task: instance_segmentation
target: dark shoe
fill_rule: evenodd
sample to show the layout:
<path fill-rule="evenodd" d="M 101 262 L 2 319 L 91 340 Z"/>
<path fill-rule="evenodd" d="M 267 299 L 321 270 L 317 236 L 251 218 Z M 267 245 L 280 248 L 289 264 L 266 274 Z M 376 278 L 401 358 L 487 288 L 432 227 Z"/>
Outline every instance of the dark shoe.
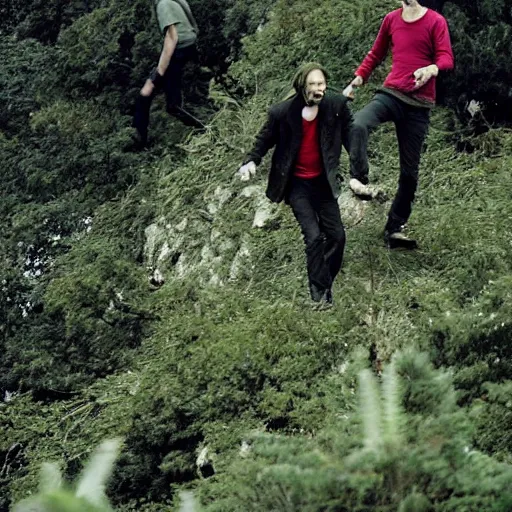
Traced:
<path fill-rule="evenodd" d="M 332 293 L 330 289 L 329 289 L 324 292 L 324 293 L 321 299 L 317 302 L 315 302 L 314 306 L 314 310 L 319 311 L 324 311 L 330 309 L 334 306 L 333 298 L 332 297 Z"/>
<path fill-rule="evenodd" d="M 385 232 L 385 240 L 389 249 L 405 249 L 412 250 L 417 248 L 417 242 L 400 231 L 393 232 Z"/>
<path fill-rule="evenodd" d="M 145 150 L 148 146 L 147 133 L 145 137 L 141 136 L 140 132 L 133 128 L 133 133 L 130 134 L 130 138 L 124 148 L 125 151 L 132 152 L 139 152 Z"/>
<path fill-rule="evenodd" d="M 315 302 L 319 302 L 323 299 L 325 294 L 325 290 L 318 287 L 314 284 L 311 283 L 310 286 L 311 299 Z"/>
<path fill-rule="evenodd" d="M 314 310 L 323 310 L 331 308 L 334 304 L 331 289 L 319 289 L 315 284 L 310 284 L 311 297 L 314 302 Z"/>

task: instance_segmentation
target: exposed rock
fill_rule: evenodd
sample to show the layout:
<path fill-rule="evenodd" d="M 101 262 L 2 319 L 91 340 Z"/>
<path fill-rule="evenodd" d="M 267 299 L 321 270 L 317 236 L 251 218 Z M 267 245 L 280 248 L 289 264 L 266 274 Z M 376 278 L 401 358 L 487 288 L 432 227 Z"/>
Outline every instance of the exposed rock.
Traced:
<path fill-rule="evenodd" d="M 220 230 L 213 228 L 210 235 L 210 240 L 215 248 L 217 253 L 220 255 L 222 255 L 228 251 L 232 250 L 235 245 L 234 241 L 230 238 L 226 237 Z"/>
<path fill-rule="evenodd" d="M 265 226 L 269 220 L 273 217 L 275 210 L 275 205 L 271 203 L 265 198 L 265 199 L 259 202 L 257 207 L 253 221 L 252 227 L 261 228 Z"/>
<path fill-rule="evenodd" d="M 207 478 L 213 476 L 215 472 L 212 461 L 209 455 L 208 447 L 204 446 L 198 456 L 196 460 L 196 465 L 199 473 L 203 478 Z"/>
<path fill-rule="evenodd" d="M 208 277 L 201 279 L 202 283 L 212 286 L 223 286 L 224 283 L 218 274 L 217 271 L 221 266 L 223 259 L 221 255 L 216 255 L 212 248 L 208 243 L 201 249 L 201 260 L 196 268 L 205 270 L 206 268 Z"/>
<path fill-rule="evenodd" d="M 168 258 L 171 253 L 171 249 L 166 241 L 164 243 L 157 258 L 157 263 L 164 262 Z"/>
<path fill-rule="evenodd" d="M 233 260 L 231 266 L 229 276 L 229 280 L 234 280 L 238 279 L 241 275 L 244 268 L 246 268 L 250 261 L 250 253 L 249 244 L 246 236 L 242 241 L 242 243 Z"/>
<path fill-rule="evenodd" d="M 241 444 L 241 446 L 239 452 L 240 457 L 245 458 L 250 455 L 251 450 L 251 446 L 247 441 L 243 440 Z"/>
<path fill-rule="evenodd" d="M 13 391 L 13 392 L 6 390 L 4 396 L 4 402 L 10 402 L 14 400 L 18 393 Z"/>
<path fill-rule="evenodd" d="M 162 286 L 169 277 L 169 271 L 172 267 L 174 277 L 183 278 L 193 273 L 197 273 L 201 283 L 208 286 L 223 286 L 226 272 L 225 266 L 235 251 L 238 242 L 227 236 L 225 231 L 215 223 L 215 228 L 211 224 L 222 207 L 232 196 L 232 189 L 218 187 L 211 193 L 206 193 L 208 222 L 196 219 L 180 218 L 175 224 L 162 217 L 155 223 L 146 228 L 145 256 L 150 273 L 149 280 L 152 286 L 157 287 Z M 262 228 L 275 216 L 276 206 L 267 200 L 263 185 L 250 185 L 241 191 L 240 196 L 250 198 L 255 211 L 252 226 L 256 228 Z M 249 242 L 245 240 L 238 249 L 229 269 L 229 279 L 237 279 L 242 273 L 243 268 L 250 260 Z M 198 259 L 197 250 L 201 251 Z"/>
<path fill-rule="evenodd" d="M 192 265 L 188 263 L 189 258 L 187 254 L 182 254 L 178 260 L 174 268 L 175 268 L 176 275 L 178 278 L 182 278 L 189 274 L 190 273 L 192 269 Z"/>
<path fill-rule="evenodd" d="M 224 282 L 223 281 L 219 275 L 213 271 L 211 271 L 211 276 L 208 282 L 208 285 L 213 287 L 217 287 L 224 286 Z"/>
<path fill-rule="evenodd" d="M 188 219 L 185 217 L 182 221 L 175 226 L 176 231 L 180 232 L 184 232 L 188 224 Z"/>
<path fill-rule="evenodd" d="M 166 267 L 175 266 L 181 258 L 183 247 L 186 237 L 185 231 L 189 224 L 187 218 L 183 218 L 179 223 L 174 226 L 167 222 L 165 218 L 160 218 L 157 222 L 147 227 L 145 231 L 146 241 L 144 250 L 147 266 L 150 272 L 149 280 L 152 285 L 157 287 L 163 285 L 165 281 L 164 272 Z"/>
<path fill-rule="evenodd" d="M 241 192 L 240 197 L 255 198 L 255 215 L 253 220 L 252 227 L 259 228 L 263 228 L 273 216 L 276 210 L 276 205 L 270 202 L 266 196 L 264 187 L 261 185 L 253 185 L 245 187 Z"/>
<path fill-rule="evenodd" d="M 221 188 L 223 187 L 218 186 L 215 190 L 212 197 L 208 198 L 209 200 L 207 204 L 207 210 L 211 215 L 215 215 L 221 208 L 230 198 L 232 195 L 231 189 Z"/>
<path fill-rule="evenodd" d="M 351 191 L 345 191 L 338 197 L 338 203 L 340 210 L 342 221 L 346 227 L 352 227 L 360 223 L 364 219 L 365 213 L 369 205 L 370 201 L 365 201 L 355 197 Z"/>
<path fill-rule="evenodd" d="M 152 224 L 145 229 L 145 236 L 146 240 L 144 249 L 144 253 L 149 266 L 152 266 L 157 248 L 166 238 L 166 229 L 157 222 L 157 223 Z"/>
<path fill-rule="evenodd" d="M 155 269 L 150 277 L 149 281 L 152 286 L 159 287 L 161 286 L 165 283 L 165 279 L 159 269 Z"/>
<path fill-rule="evenodd" d="M 264 188 L 260 185 L 251 185 L 243 188 L 240 194 L 241 197 L 258 197 L 265 196 Z"/>
<path fill-rule="evenodd" d="M 211 230 L 210 237 L 210 239 L 213 243 L 222 237 L 222 232 L 219 230 L 215 228 Z"/>

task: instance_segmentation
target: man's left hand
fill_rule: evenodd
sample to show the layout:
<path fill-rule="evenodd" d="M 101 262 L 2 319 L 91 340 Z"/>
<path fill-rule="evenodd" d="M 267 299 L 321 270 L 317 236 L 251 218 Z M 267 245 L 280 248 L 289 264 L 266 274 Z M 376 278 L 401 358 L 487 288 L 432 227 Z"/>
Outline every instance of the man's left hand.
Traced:
<path fill-rule="evenodd" d="M 414 73 L 415 83 L 415 89 L 419 88 L 426 84 L 431 78 L 438 75 L 438 68 L 435 64 L 417 69 Z"/>

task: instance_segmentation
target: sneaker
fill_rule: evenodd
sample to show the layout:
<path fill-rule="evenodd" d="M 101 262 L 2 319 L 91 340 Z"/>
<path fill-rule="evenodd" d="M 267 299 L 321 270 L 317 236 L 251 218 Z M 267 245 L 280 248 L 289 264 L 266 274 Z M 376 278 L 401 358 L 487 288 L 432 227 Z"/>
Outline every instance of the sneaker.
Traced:
<path fill-rule="evenodd" d="M 356 178 L 351 178 L 349 182 L 349 186 L 353 193 L 357 196 L 363 199 L 371 199 L 373 196 L 372 190 L 369 185 L 365 185 Z"/>
<path fill-rule="evenodd" d="M 386 232 L 385 234 L 385 238 L 388 248 L 393 249 L 397 248 L 408 249 L 412 250 L 417 248 L 417 242 L 400 231 L 390 233 Z"/>
<path fill-rule="evenodd" d="M 369 200 L 373 199 L 383 204 L 388 198 L 387 194 L 380 188 L 369 185 L 365 185 L 356 178 L 352 178 L 349 182 L 349 186 L 353 193 L 358 197 L 363 200 Z"/>

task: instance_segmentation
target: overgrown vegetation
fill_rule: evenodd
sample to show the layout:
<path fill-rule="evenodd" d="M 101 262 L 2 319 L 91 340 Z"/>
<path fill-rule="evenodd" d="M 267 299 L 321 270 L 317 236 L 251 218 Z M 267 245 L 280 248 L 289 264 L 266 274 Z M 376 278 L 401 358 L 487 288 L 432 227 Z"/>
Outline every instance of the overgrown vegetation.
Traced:
<path fill-rule="evenodd" d="M 358 203 L 345 192 L 340 200 L 348 237 L 345 267 L 335 286 L 336 307 L 331 312 L 312 312 L 307 302 L 302 240 L 287 206 L 271 207 L 264 228 L 251 228 L 256 211 L 269 206 L 262 194 L 266 166 L 260 166 L 255 182 L 245 187 L 233 177 L 265 116 L 268 105 L 286 94 L 296 64 L 312 59 L 321 61 L 332 73 L 331 85 L 342 88 L 369 47 L 385 12 L 397 6 L 392 1 L 242 1 L 190 2 L 201 26 L 201 69 L 190 70 L 189 104 L 209 121 L 208 131 L 197 135 L 165 115 L 158 100 L 152 113 L 153 147 L 143 154 L 128 152 L 132 101 L 161 47 L 149 1 L 97 0 L 85 2 L 16 2 L 0 8 L 0 50 L 5 61 L 0 73 L 0 155 L 4 170 L 0 193 L 0 512 L 36 489 L 41 461 L 60 461 L 65 478 L 75 479 L 92 449 L 104 439 L 121 436 L 126 440 L 109 491 L 118 510 L 176 511 L 179 489 L 193 487 L 205 510 L 507 511 L 511 508 L 512 421 L 510 415 L 512 211 L 509 189 L 512 141 L 508 103 L 510 18 L 506 2 L 447 2 L 441 6 L 450 23 L 457 61 L 457 71 L 443 78 L 442 93 L 446 106 L 435 111 L 422 164 L 420 190 L 409 228 L 422 243 L 414 253 L 390 253 L 380 243 L 387 205 Z M 396 185 L 398 159 L 392 127 L 384 127 L 371 138 L 371 178 L 392 194 Z M 364 369 L 390 368 L 394 353 L 401 351 L 389 380 L 383 375 L 384 417 L 378 430 L 379 388 L 366 373 L 369 388 L 359 408 L 357 375 Z M 385 65 L 356 99 L 352 109 L 361 108 L 385 74 Z M 166 280 L 159 289 L 147 281 L 157 269 Z M 470 100 L 481 101 L 481 111 L 472 118 L 466 109 Z M 496 116 L 486 95 L 491 93 L 501 106 Z"/>

